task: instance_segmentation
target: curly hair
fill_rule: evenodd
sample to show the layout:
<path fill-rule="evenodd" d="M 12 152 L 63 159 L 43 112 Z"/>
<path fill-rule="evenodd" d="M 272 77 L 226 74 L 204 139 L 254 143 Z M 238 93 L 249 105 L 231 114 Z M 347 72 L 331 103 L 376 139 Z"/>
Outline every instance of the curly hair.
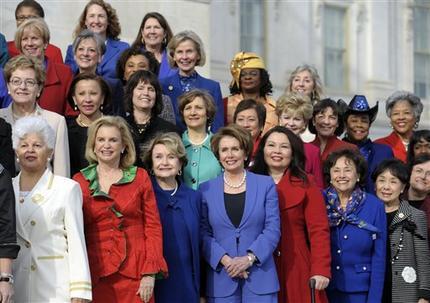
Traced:
<path fill-rule="evenodd" d="M 144 43 L 142 34 L 146 21 L 151 18 L 156 19 L 165 32 L 165 39 L 163 39 L 162 46 L 162 50 L 166 49 L 167 45 L 170 41 L 173 36 L 173 33 L 167 21 L 164 16 L 157 12 L 148 12 L 143 18 L 140 26 L 135 40 L 132 45 L 132 48 L 141 48 L 145 46 Z"/>
<path fill-rule="evenodd" d="M 264 97 L 267 95 L 271 95 L 272 93 L 273 87 L 271 82 L 269 73 L 264 69 L 259 69 L 260 71 L 260 86 L 259 93 L 260 97 Z M 240 94 L 241 90 L 239 86 L 234 82 L 230 85 L 229 90 L 230 88 L 230 94 L 233 95 Z"/>
<path fill-rule="evenodd" d="M 314 87 L 312 93 L 310 97 L 313 104 L 314 104 L 320 100 L 322 96 L 323 92 L 323 86 L 322 81 L 319 75 L 317 70 L 314 66 L 307 64 L 303 64 L 298 66 L 297 66 L 294 71 L 290 74 L 285 91 L 286 92 L 291 92 L 292 90 L 292 84 L 294 79 L 297 75 L 298 74 L 304 71 L 308 71 L 311 75 L 312 79 L 314 83 Z"/>
<path fill-rule="evenodd" d="M 135 48 L 131 47 L 122 52 L 122 53 L 119 59 L 118 59 L 116 67 L 117 76 L 122 82 L 124 86 L 126 84 L 126 80 L 124 79 L 125 69 L 128 60 L 133 56 L 140 56 L 140 55 L 144 57 L 148 60 L 149 70 L 151 72 L 157 75 L 158 75 L 159 71 L 159 64 L 155 57 L 151 52 L 143 50 L 139 48 Z"/>
<path fill-rule="evenodd" d="M 116 40 L 119 40 L 119 36 L 121 32 L 121 28 L 117 14 L 115 9 L 108 3 L 103 0 L 90 0 L 85 7 L 82 13 L 79 18 L 79 22 L 74 31 L 73 38 L 79 35 L 80 32 L 86 28 L 85 22 L 88 9 L 93 5 L 97 5 L 103 8 L 107 15 L 107 19 L 108 25 L 106 31 L 106 37 Z"/>

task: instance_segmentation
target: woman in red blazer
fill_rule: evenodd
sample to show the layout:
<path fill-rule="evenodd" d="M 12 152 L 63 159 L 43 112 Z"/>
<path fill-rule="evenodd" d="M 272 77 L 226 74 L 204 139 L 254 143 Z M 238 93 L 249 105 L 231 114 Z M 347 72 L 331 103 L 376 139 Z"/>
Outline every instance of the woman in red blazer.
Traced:
<path fill-rule="evenodd" d="M 316 298 L 318 303 L 327 302 L 324 290 L 327 286 L 331 277 L 330 268 L 330 242 L 329 227 L 323 197 L 319 189 L 312 178 L 305 173 L 304 168 L 305 159 L 302 142 L 294 133 L 282 126 L 276 126 L 267 132 L 261 140 L 252 171 L 260 174 L 271 175 L 277 185 L 281 222 L 281 238 L 277 260 L 278 272 L 281 288 L 279 295 L 279 302 L 287 303 L 304 302 L 310 302 L 310 293 L 308 281 L 312 278 L 316 280 Z"/>

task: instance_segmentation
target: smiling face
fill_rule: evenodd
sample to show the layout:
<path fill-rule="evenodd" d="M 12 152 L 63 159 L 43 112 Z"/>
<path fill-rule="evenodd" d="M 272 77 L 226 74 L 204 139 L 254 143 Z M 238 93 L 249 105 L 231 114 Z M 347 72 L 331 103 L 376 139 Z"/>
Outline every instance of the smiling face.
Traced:
<path fill-rule="evenodd" d="M 295 75 L 292 81 L 291 87 L 291 91 L 300 93 L 305 95 L 309 97 L 312 97 L 312 93 L 314 89 L 315 85 L 313 78 L 310 72 L 306 70 L 300 72 Z"/>
<path fill-rule="evenodd" d="M 262 130 L 259 125 L 259 121 L 257 112 L 255 108 L 249 108 L 238 113 L 235 122 L 237 125 L 241 126 L 246 129 L 250 132 L 253 139 L 255 139 L 259 137 L 261 133 Z"/>
<path fill-rule="evenodd" d="M 429 154 L 430 156 L 430 142 L 425 140 L 426 139 L 421 138 L 414 146 L 413 152 L 415 157 L 419 156 L 420 155 Z"/>
<path fill-rule="evenodd" d="M 23 6 L 17 11 L 16 18 L 16 26 L 18 27 L 25 21 L 32 18 L 36 18 L 41 17 L 37 14 L 39 13 L 34 9 L 31 7 Z"/>
<path fill-rule="evenodd" d="M 44 42 L 41 33 L 34 28 L 28 27 L 23 31 L 21 42 L 21 50 L 22 54 L 35 58 L 42 60 L 44 59 L 45 50 L 48 44 Z"/>
<path fill-rule="evenodd" d="M 48 158 L 51 156 L 52 152 L 47 146 L 42 137 L 42 136 L 36 133 L 30 133 L 20 140 L 16 149 L 16 153 L 21 169 L 30 172 L 41 172 L 45 170 L 48 162 Z"/>
<path fill-rule="evenodd" d="M 157 19 L 153 18 L 148 18 L 146 21 L 142 30 L 142 37 L 143 41 L 142 41 L 146 47 L 152 49 L 156 49 L 161 48 L 162 42 L 166 35 L 164 30 L 162 26 L 160 24 Z"/>
<path fill-rule="evenodd" d="M 153 147 L 152 154 L 152 161 L 153 165 L 152 167 L 155 177 L 158 179 L 166 180 L 173 179 L 177 176 L 180 169 L 181 165 L 179 158 L 173 153 L 163 144 L 157 144 Z"/>
<path fill-rule="evenodd" d="M 417 164 L 413 166 L 410 178 L 410 187 L 415 191 L 422 195 L 426 195 L 430 193 L 430 161 L 419 164 Z"/>
<path fill-rule="evenodd" d="M 245 68 L 241 70 L 240 77 L 240 89 L 245 92 L 258 92 L 260 88 L 261 82 L 261 73 L 260 69 L 254 68 Z"/>
<path fill-rule="evenodd" d="M 201 97 L 197 97 L 189 103 L 184 107 L 183 112 L 184 121 L 187 127 L 193 129 L 197 130 L 199 129 L 206 128 L 207 120 L 207 113 L 206 106 L 204 101 Z"/>
<path fill-rule="evenodd" d="M 34 104 L 42 89 L 38 83 L 36 79 L 35 72 L 33 69 L 18 69 L 11 73 L 11 77 L 9 83 L 7 84 L 10 95 L 14 101 L 14 103 L 21 104 L 27 104 L 32 103 Z M 22 83 L 18 85 L 19 82 L 23 82 Z"/>
<path fill-rule="evenodd" d="M 144 111 L 152 111 L 150 110 L 154 107 L 156 100 L 156 91 L 154 87 L 148 82 L 144 82 L 140 81 L 133 91 L 132 103 L 133 105 L 133 110 Z"/>
<path fill-rule="evenodd" d="M 399 197 L 403 190 L 405 186 L 401 181 L 388 170 L 385 171 L 378 175 L 375 182 L 376 194 L 380 200 L 381 200 L 386 204 L 399 204 Z"/>
<path fill-rule="evenodd" d="M 200 58 L 195 43 L 191 40 L 186 40 L 178 44 L 178 45 L 174 51 L 173 59 L 177 65 L 179 70 L 179 73 L 184 76 L 188 76 L 192 74 L 198 61 Z"/>
<path fill-rule="evenodd" d="M 292 112 L 287 110 L 282 111 L 283 112 L 279 118 L 279 125 L 287 128 L 291 130 L 294 134 L 299 135 L 303 132 L 304 132 L 307 126 L 307 123 L 303 117 L 303 116 L 297 113 Z"/>
<path fill-rule="evenodd" d="M 411 133 L 416 122 L 417 121 L 414 115 L 412 106 L 408 100 L 400 100 L 395 103 L 392 108 L 390 117 L 392 128 L 393 126 L 394 131 L 401 135 L 407 135 Z"/>
<path fill-rule="evenodd" d="M 76 84 L 75 88 L 75 92 L 73 96 L 73 99 L 78 108 L 80 113 L 90 118 L 100 113 L 100 106 L 103 104 L 104 98 L 102 91 L 98 82 L 94 80 L 81 80 Z"/>
<path fill-rule="evenodd" d="M 368 138 L 370 126 L 370 120 L 368 115 L 366 114 L 362 114 L 358 115 L 354 114 L 352 114 L 348 116 L 346 123 L 346 129 L 348 137 L 352 140 L 356 142 L 360 142 Z"/>
<path fill-rule="evenodd" d="M 105 36 L 108 25 L 108 21 L 107 12 L 100 5 L 94 4 L 87 8 L 85 22 L 85 26 L 90 30 L 95 33 Z"/>
<path fill-rule="evenodd" d="M 226 171 L 232 174 L 237 174 L 243 172 L 244 166 L 246 156 L 244 150 L 241 148 L 240 143 L 236 138 L 229 136 L 225 136 L 219 140 L 219 150 L 218 152 L 219 156 L 219 160 L 225 171 Z"/>
<path fill-rule="evenodd" d="M 321 112 L 316 114 L 313 120 L 314 125 L 319 137 L 327 138 L 333 136 L 338 126 L 338 115 L 336 115 L 331 107 L 327 107 Z"/>
<path fill-rule="evenodd" d="M 81 71 L 88 71 L 95 72 L 97 65 L 101 61 L 101 57 L 99 53 L 97 48 L 97 44 L 95 40 L 91 38 L 88 38 L 81 41 L 78 46 L 75 53 L 74 57 L 76 62 L 78 66 Z"/>
<path fill-rule="evenodd" d="M 338 193 L 349 195 L 355 187 L 359 177 L 356 167 L 352 160 L 351 160 L 343 156 L 342 155 L 330 169 L 330 181 L 331 185 L 335 188 Z"/>
<path fill-rule="evenodd" d="M 264 159 L 268 167 L 269 172 L 280 171 L 285 172 L 288 168 L 291 162 L 293 153 L 291 144 L 287 136 L 283 133 L 277 132 L 273 132 L 267 139 L 264 148 Z"/>
<path fill-rule="evenodd" d="M 124 81 L 128 81 L 132 74 L 133 74 L 137 71 L 142 70 L 149 70 L 149 62 L 147 58 L 145 56 L 141 55 L 131 55 L 127 60 L 125 64 L 124 71 Z"/>
<path fill-rule="evenodd" d="M 104 163 L 115 167 L 119 167 L 120 160 L 122 151 L 125 147 L 122 141 L 120 131 L 117 127 L 113 126 L 101 126 L 98 130 L 95 137 L 94 150 L 96 156 L 99 163 Z"/>

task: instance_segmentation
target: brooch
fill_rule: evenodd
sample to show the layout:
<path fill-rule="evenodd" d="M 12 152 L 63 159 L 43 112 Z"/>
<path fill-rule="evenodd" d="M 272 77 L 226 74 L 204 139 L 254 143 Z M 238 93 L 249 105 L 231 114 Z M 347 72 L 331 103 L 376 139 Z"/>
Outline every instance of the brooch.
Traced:
<path fill-rule="evenodd" d="M 169 91 L 172 91 L 173 90 L 173 86 L 171 85 L 169 85 L 168 88 Z"/>

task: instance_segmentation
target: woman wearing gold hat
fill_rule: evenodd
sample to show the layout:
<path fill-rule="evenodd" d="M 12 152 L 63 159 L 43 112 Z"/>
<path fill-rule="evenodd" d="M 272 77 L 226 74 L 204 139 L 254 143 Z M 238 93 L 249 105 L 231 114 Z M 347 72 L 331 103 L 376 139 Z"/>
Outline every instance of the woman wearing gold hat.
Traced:
<path fill-rule="evenodd" d="M 231 63 L 230 69 L 233 79 L 230 85 L 230 90 L 231 96 L 224 98 L 225 122 L 227 124 L 234 123 L 233 118 L 236 107 L 243 99 L 253 99 L 263 104 L 266 108 L 266 122 L 263 130 L 263 134 L 278 124 L 278 119 L 275 110 L 276 104 L 274 100 L 269 96 L 272 92 L 272 85 L 270 81 L 269 75 L 266 69 L 263 61 L 261 57 L 254 53 L 246 52 L 241 52 L 236 54 Z"/>

